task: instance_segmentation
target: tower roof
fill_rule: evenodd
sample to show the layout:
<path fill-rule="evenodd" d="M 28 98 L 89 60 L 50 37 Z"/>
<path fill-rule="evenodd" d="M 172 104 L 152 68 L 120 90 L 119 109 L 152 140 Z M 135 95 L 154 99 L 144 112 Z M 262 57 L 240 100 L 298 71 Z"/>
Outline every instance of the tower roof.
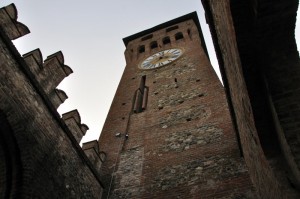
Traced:
<path fill-rule="evenodd" d="M 131 41 L 144 36 L 161 29 L 177 24 L 188 20 L 192 19 L 196 25 L 199 33 L 199 36 L 201 40 L 202 46 L 204 50 L 208 57 L 208 54 L 204 39 L 199 21 L 196 11 L 190 13 L 174 19 L 163 23 L 153 27 L 137 33 L 127 37 L 123 38 L 123 41 L 126 47 L 127 47 L 128 43 Z"/>

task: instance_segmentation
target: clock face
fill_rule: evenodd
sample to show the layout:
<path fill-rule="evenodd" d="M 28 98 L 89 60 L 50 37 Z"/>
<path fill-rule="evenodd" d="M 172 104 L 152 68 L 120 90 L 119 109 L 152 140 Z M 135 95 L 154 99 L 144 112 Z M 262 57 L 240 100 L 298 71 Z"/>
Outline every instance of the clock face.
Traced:
<path fill-rule="evenodd" d="M 139 68 L 144 69 L 152 69 L 156 68 L 161 67 L 170 63 L 174 61 L 180 57 L 183 53 L 183 50 L 178 48 L 174 48 L 170 49 L 164 50 L 154 54 L 142 61 L 140 65 L 139 64 Z"/>

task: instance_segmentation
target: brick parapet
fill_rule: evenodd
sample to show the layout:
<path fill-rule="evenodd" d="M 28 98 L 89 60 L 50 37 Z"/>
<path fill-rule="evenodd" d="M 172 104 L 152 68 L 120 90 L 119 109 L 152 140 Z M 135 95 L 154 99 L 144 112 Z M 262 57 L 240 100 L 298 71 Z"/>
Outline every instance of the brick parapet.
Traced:
<path fill-rule="evenodd" d="M 53 93 L 52 91 L 49 96 L 54 107 L 57 108 L 67 99 L 68 99 L 68 97 L 64 91 L 59 89 L 55 89 Z"/>
<path fill-rule="evenodd" d="M 10 40 L 9 32 L 1 26 L 0 31 L 1 45 L 1 88 L 0 109 L 7 115 L 7 119 L 11 126 L 17 141 L 19 149 L 21 152 L 23 179 L 21 193 L 23 198 L 41 197 L 45 198 L 62 197 L 71 197 L 72 193 L 84 194 L 85 191 L 80 192 L 80 189 L 84 190 L 87 184 L 83 185 L 82 182 L 92 183 L 88 190 L 89 194 L 95 194 L 92 198 L 101 198 L 101 194 L 103 186 L 98 173 L 75 139 L 72 133 L 60 117 L 56 109 L 45 90 L 37 80 L 33 71 L 26 63 Z M 51 191 L 54 187 L 59 185 L 63 180 L 57 178 L 63 178 L 71 184 L 63 184 L 67 189 Z M 39 66 L 41 57 L 38 51 L 33 55 L 37 70 Z M 64 65 L 63 70 L 65 74 L 69 74 L 71 70 Z M 83 132 L 87 130 L 87 126 L 83 124 L 79 130 Z M 77 172 L 82 173 L 86 173 L 86 176 L 77 176 Z M 74 189 L 75 183 L 79 183 L 76 189 Z M 50 176 L 52 171 L 56 175 Z M 60 96 L 64 96 L 62 93 L 58 92 Z M 62 171 L 69 171 L 63 174 Z"/>
<path fill-rule="evenodd" d="M 23 55 L 23 57 L 30 70 L 36 79 L 47 94 L 49 98 L 52 102 L 55 107 L 57 108 L 67 99 L 67 95 L 62 91 L 56 88 L 62 80 L 73 72 L 71 68 L 65 65 L 64 64 L 64 58 L 62 52 L 58 52 L 51 55 L 47 57 L 47 58 L 43 63 L 43 58 L 40 49 L 36 49 Z"/>
<path fill-rule="evenodd" d="M 17 21 L 18 15 L 18 13 L 16 8 L 14 4 L 11 4 L 7 6 L 0 9 L 0 24 L 7 36 L 12 40 L 16 39 L 29 33 L 30 33 L 29 29 L 23 24 Z"/>
<path fill-rule="evenodd" d="M 82 148 L 85 153 L 90 160 L 98 171 L 100 172 L 101 167 L 103 162 L 105 159 L 101 158 L 99 151 L 99 145 L 97 140 L 94 140 L 89 142 L 83 143 Z"/>
<path fill-rule="evenodd" d="M 84 124 L 81 123 L 81 119 L 78 110 L 72 110 L 72 111 L 65 113 L 62 116 L 62 118 L 72 133 L 78 143 L 80 143 L 80 142 L 82 138 L 85 134 L 88 129 L 88 126 Z"/>

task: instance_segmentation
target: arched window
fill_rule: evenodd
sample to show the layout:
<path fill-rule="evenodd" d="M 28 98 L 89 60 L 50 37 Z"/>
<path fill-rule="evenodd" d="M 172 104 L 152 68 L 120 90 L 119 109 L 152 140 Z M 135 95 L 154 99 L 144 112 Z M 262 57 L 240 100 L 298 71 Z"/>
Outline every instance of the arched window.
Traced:
<path fill-rule="evenodd" d="M 180 32 L 179 32 L 175 34 L 175 39 L 178 40 L 183 39 L 183 34 Z"/>
<path fill-rule="evenodd" d="M 170 41 L 170 37 L 164 37 L 166 38 L 162 38 L 164 39 L 162 40 L 164 45 L 168 44 L 172 41 Z"/>
<path fill-rule="evenodd" d="M 146 52 L 145 51 L 145 47 L 146 46 L 143 45 L 139 46 L 138 51 L 140 53 Z"/>
<path fill-rule="evenodd" d="M 153 49 L 158 47 L 158 45 L 156 41 L 154 41 L 150 43 L 150 48 Z"/>

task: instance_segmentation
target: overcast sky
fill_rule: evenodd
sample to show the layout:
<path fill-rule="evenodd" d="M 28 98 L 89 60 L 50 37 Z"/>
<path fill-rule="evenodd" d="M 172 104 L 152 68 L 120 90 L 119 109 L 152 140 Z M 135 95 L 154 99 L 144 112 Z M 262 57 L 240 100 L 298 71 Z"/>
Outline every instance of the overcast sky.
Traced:
<path fill-rule="evenodd" d="M 14 41 L 15 44 L 21 54 L 24 54 L 37 48 L 40 48 L 44 59 L 48 56 L 58 51 L 62 51 L 65 59 L 65 64 L 71 67 L 75 72 L 61 82 L 58 88 L 64 90 L 69 97 L 58 109 L 60 114 L 76 109 L 80 112 L 82 123 L 88 125 L 90 129 L 84 138 L 83 142 L 98 139 L 100 133 L 120 79 L 125 66 L 124 52 L 125 48 L 122 39 L 133 34 L 194 11 L 197 11 L 198 15 L 210 56 L 211 62 L 215 69 L 218 68 L 211 40 L 209 30 L 206 24 L 202 7 L 201 0 L 153 0 L 149 1 L 143 0 L 88 0 L 84 1 L 64 0 L 53 0 L 49 1 L 33 0 L 0 0 L 0 8 L 14 2 L 18 11 L 18 21 L 24 24 L 30 29 L 31 33 Z M 296 33 L 296 37 L 300 36 L 299 27 Z M 297 27 L 300 26 L 297 20 Z"/>

